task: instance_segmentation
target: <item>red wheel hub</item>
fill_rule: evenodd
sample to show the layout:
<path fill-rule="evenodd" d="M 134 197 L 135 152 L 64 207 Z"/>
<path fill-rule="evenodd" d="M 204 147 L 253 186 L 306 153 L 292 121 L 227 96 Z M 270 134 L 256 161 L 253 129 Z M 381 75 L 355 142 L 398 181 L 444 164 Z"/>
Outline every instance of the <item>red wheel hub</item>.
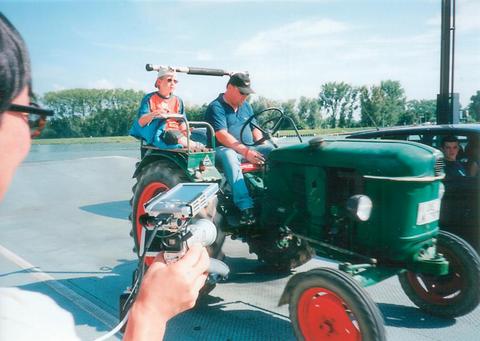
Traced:
<path fill-rule="evenodd" d="M 168 186 L 160 182 L 152 182 L 147 185 L 143 190 L 137 203 L 136 212 L 136 227 L 137 239 L 140 243 L 141 238 L 142 226 L 139 221 L 139 217 L 145 214 L 144 204 L 153 197 L 158 194 L 165 191 L 169 190 Z M 150 265 L 153 261 L 154 257 L 145 257 L 145 264 Z"/>
<path fill-rule="evenodd" d="M 298 321 L 300 329 L 306 341 L 321 340 L 356 341 L 361 340 L 361 335 L 359 327 L 355 317 L 346 304 L 338 295 L 331 291 L 324 288 L 316 287 L 305 290 L 299 298 L 298 307 Z"/>

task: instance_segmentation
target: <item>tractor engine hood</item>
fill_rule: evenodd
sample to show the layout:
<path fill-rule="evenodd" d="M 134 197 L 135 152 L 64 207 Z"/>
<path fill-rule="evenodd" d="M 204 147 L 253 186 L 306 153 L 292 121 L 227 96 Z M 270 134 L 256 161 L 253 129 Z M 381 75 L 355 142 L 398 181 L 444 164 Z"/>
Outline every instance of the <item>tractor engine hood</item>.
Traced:
<path fill-rule="evenodd" d="M 333 167 L 355 169 L 357 173 L 366 176 L 386 178 L 404 178 L 443 177 L 443 154 L 434 148 L 418 143 L 405 141 L 323 138 L 317 137 L 306 143 L 277 149 L 272 151 L 269 156 L 268 163 L 287 163 L 305 166 L 328 167 Z"/>

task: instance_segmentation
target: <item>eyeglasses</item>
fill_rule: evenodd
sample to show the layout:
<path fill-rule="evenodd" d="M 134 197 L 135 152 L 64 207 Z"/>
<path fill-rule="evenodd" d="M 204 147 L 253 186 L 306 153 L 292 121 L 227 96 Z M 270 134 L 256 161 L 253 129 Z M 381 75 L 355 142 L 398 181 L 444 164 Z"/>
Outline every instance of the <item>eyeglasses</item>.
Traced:
<path fill-rule="evenodd" d="M 44 128 L 46 124 L 46 120 L 47 116 L 53 116 L 55 111 L 41 108 L 38 104 L 34 103 L 30 103 L 30 105 L 28 106 L 19 105 L 15 104 L 11 104 L 7 110 L 17 112 L 24 113 L 28 113 L 28 121 L 30 129 L 31 139 L 35 138 L 39 136 Z"/>
<path fill-rule="evenodd" d="M 179 83 L 178 82 L 178 80 L 177 79 L 169 78 L 167 79 L 166 79 L 168 83 L 172 83 L 173 82 L 175 84 Z"/>

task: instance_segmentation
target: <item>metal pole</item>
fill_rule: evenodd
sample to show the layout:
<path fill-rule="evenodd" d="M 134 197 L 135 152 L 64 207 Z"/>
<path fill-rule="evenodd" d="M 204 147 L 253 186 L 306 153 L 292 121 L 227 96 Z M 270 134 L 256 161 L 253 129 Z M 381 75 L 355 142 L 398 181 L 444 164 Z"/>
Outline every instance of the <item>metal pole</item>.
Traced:
<path fill-rule="evenodd" d="M 455 19 L 455 0 L 453 0 L 453 7 L 452 4 L 452 0 L 442 0 L 441 33 L 440 78 L 440 92 L 437 98 L 437 124 L 447 124 L 453 122 L 453 100 L 452 102 L 454 69 L 453 65 L 454 57 L 454 34 L 452 40 L 452 31 L 454 31 Z"/>

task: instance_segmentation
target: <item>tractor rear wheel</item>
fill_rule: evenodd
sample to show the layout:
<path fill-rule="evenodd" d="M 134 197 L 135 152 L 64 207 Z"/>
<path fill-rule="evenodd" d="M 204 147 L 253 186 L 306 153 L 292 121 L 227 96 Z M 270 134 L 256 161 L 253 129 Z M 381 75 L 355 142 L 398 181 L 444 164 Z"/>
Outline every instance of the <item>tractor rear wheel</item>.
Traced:
<path fill-rule="evenodd" d="M 440 231 L 437 244 L 437 251 L 442 254 L 449 262 L 449 274 L 441 276 L 435 276 L 416 273 L 409 271 L 405 271 L 399 274 L 399 281 L 404 291 L 411 301 L 421 309 L 431 315 L 448 318 L 452 318 L 464 315 L 475 309 L 478 305 L 480 301 L 480 258 L 473 248 L 464 240 L 446 231 Z"/>
<path fill-rule="evenodd" d="M 297 340 L 314 341 L 322 340 L 343 341 L 373 340 L 378 341 L 387 340 L 382 315 L 378 308 L 366 291 L 357 284 L 354 279 L 339 270 L 327 268 L 310 270 L 292 289 L 290 296 L 289 307 L 290 317 Z"/>

